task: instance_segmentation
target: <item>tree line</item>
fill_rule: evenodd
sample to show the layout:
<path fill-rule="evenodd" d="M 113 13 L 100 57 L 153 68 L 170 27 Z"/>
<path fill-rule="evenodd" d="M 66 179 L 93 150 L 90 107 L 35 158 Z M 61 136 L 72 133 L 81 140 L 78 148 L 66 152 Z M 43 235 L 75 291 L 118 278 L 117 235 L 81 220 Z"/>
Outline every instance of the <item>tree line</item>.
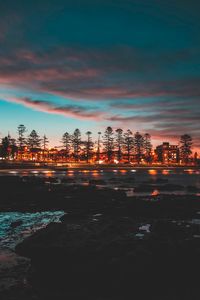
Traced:
<path fill-rule="evenodd" d="M 151 139 L 151 135 L 148 133 L 142 134 L 138 131 L 134 133 L 129 129 L 123 132 L 123 129 L 119 128 L 115 130 L 110 126 L 105 129 L 104 133 L 98 131 L 98 136 L 96 141 L 93 141 L 91 130 L 85 133 L 86 138 L 83 139 L 79 129 L 75 129 L 73 133 L 66 132 L 62 135 L 60 143 L 62 149 L 58 151 L 57 156 L 60 156 L 67 161 L 73 160 L 77 162 L 81 160 L 88 162 L 92 159 L 99 162 L 102 156 L 106 162 L 113 162 L 113 160 L 120 162 L 125 161 L 129 164 L 134 159 L 138 164 L 142 161 L 150 164 L 153 160 L 153 149 Z M 24 153 L 30 153 L 32 158 L 39 153 L 43 159 L 49 159 L 48 150 L 49 140 L 46 135 L 40 136 L 34 129 L 27 136 L 27 129 L 24 125 L 20 124 L 17 129 L 17 139 L 11 138 L 10 134 L 2 139 L 0 147 L 0 157 L 6 159 L 23 159 Z M 180 137 L 179 146 L 180 156 L 185 163 L 187 163 L 192 153 L 192 136 L 185 134 Z"/>

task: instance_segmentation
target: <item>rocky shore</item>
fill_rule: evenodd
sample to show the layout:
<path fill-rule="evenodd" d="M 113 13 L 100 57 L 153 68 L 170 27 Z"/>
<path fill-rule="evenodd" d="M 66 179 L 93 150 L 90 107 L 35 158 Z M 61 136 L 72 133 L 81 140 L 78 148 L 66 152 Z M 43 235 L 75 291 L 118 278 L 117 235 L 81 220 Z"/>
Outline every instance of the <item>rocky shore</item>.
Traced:
<path fill-rule="evenodd" d="M 72 217 L 67 215 L 61 224 L 51 224 L 44 230 L 40 231 L 20 244 L 16 248 L 17 253 L 30 258 L 32 262 L 32 266 L 29 280 L 31 285 L 36 289 L 38 299 L 86 299 L 131 299 L 135 297 L 139 299 L 191 299 L 198 299 L 199 291 L 198 277 L 200 248 L 199 231 L 199 226 L 188 222 L 178 222 L 170 220 L 153 221 L 148 224 L 135 222 L 132 218 L 118 217 L 114 218 L 98 216 L 90 216 L 77 220 L 77 216 Z"/>
<path fill-rule="evenodd" d="M 200 264 L 200 198 L 195 195 L 163 195 L 140 197 L 127 197 L 123 190 L 113 190 L 108 188 L 98 189 L 93 182 L 88 186 L 57 184 L 57 178 L 42 179 L 38 177 L 32 178 L 24 178 L 12 177 L 16 179 L 2 179 L 6 182 L 12 181 L 12 190 L 7 190 L 1 180 L 1 186 L 5 196 L 0 205 L 1 211 L 15 210 L 28 211 L 49 210 L 63 209 L 66 213 L 59 223 L 51 223 L 45 228 L 38 231 L 16 246 L 16 253 L 21 256 L 30 259 L 31 263 L 24 286 L 2 292 L 1 299 L 10 300 L 26 299 L 45 300 L 61 299 L 77 300 L 81 299 L 96 300 L 127 300 L 131 299 L 176 300 L 194 300 L 199 299 L 200 289 L 198 281 L 198 275 Z M 170 184 L 162 181 L 162 186 Z"/>

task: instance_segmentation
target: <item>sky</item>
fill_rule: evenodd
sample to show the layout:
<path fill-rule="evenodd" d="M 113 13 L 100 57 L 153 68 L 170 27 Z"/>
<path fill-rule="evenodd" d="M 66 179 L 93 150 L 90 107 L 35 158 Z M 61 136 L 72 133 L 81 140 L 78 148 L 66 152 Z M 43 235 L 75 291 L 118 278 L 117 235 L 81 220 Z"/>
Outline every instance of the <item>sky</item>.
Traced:
<path fill-rule="evenodd" d="M 0 0 L 0 138 L 9 133 L 16 137 L 18 124 L 24 124 L 28 130 L 27 135 L 33 128 L 41 135 L 46 134 L 51 141 L 51 145 L 58 145 L 64 132 L 73 132 L 75 128 L 80 128 L 83 135 L 88 129 L 95 134 L 99 131 L 104 131 L 105 127 L 111 126 L 115 129 L 120 128 L 150 133 L 155 145 L 165 141 L 176 143 L 184 132 L 193 136 L 195 148 L 200 148 L 200 2 L 195 0 L 93 0 L 28 0 Z"/>

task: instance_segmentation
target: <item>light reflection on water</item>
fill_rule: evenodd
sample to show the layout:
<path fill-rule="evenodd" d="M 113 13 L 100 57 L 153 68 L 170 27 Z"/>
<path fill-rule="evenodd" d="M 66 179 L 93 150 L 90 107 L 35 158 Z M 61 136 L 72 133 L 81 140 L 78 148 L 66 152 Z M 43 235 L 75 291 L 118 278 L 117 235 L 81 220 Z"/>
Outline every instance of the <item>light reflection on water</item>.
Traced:
<path fill-rule="evenodd" d="M 150 194 L 153 196 L 158 196 L 160 193 L 158 189 L 156 189 Z"/>
<path fill-rule="evenodd" d="M 17 175 L 19 173 L 16 171 L 9 171 L 9 174 Z"/>
<path fill-rule="evenodd" d="M 153 169 L 149 169 L 151 170 L 148 170 L 149 174 L 153 176 L 157 175 L 157 170 Z"/>
<path fill-rule="evenodd" d="M 46 172 L 44 174 L 45 177 L 53 177 L 53 173 L 50 171 Z"/>
<path fill-rule="evenodd" d="M 190 174 L 195 174 L 197 172 L 195 170 L 191 169 L 188 169 L 184 170 L 184 171 Z"/>
<path fill-rule="evenodd" d="M 126 170 L 120 170 L 121 175 L 122 174 L 124 174 L 128 171 Z"/>
<path fill-rule="evenodd" d="M 164 175 L 168 175 L 170 170 L 168 170 L 164 169 L 163 171 L 162 169 L 162 174 Z"/>
<path fill-rule="evenodd" d="M 30 172 L 33 174 L 38 174 L 39 172 L 35 170 Z"/>
<path fill-rule="evenodd" d="M 95 177 L 101 176 L 101 173 L 100 175 L 98 171 L 93 171 L 91 175 Z"/>
<path fill-rule="evenodd" d="M 171 194 L 192 194 L 198 196 L 200 195 L 200 170 L 196 168 L 192 169 L 193 168 L 157 168 L 147 169 L 143 168 L 129 169 L 121 169 L 116 167 L 116 169 L 82 169 L 84 170 L 77 169 L 62 171 L 48 170 L 16 170 L 4 171 L 0 171 L 0 175 L 21 176 L 37 176 L 46 178 L 51 177 L 56 177 L 60 179 L 60 185 L 62 182 L 62 178 L 72 178 L 70 182 L 64 184 L 72 184 L 89 185 L 90 179 L 101 179 L 103 183 L 96 183 L 97 187 L 102 186 L 106 186 L 112 188 L 117 188 L 129 191 L 129 194 L 133 193 L 132 189 L 138 186 L 142 186 L 139 191 L 133 195 L 154 195 L 170 193 Z M 166 190 L 165 188 L 160 189 L 160 186 L 168 185 L 177 185 L 177 190 L 172 189 Z M 148 192 L 142 190 L 143 185 L 152 186 L 153 189 Z M 179 190 L 178 186 L 183 186 Z"/>

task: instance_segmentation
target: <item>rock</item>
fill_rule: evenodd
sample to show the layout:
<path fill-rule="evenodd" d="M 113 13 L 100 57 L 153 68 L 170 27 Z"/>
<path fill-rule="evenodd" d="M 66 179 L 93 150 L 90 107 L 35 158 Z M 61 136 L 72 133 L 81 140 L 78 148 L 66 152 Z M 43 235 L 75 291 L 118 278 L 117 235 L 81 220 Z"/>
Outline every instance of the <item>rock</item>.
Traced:
<path fill-rule="evenodd" d="M 166 185 L 159 186 L 159 190 L 162 191 L 169 191 L 167 192 L 174 191 L 183 191 L 185 189 L 184 186 L 176 184 L 164 184 Z"/>
<path fill-rule="evenodd" d="M 139 239 L 134 237 L 140 227 L 132 218 L 105 214 L 95 223 L 92 219 L 93 215 L 86 216 L 83 212 L 79 211 L 80 217 L 76 216 L 68 219 L 68 214 L 63 217 L 61 224 L 51 224 L 27 239 L 16 247 L 16 251 L 21 255 L 31 258 L 34 272 L 32 280 L 48 291 L 51 290 L 51 286 L 55 289 L 67 293 L 73 290 L 78 286 L 81 294 L 100 291 L 104 293 L 108 288 L 113 297 L 125 292 L 123 300 L 128 293 L 136 294 L 140 292 L 143 285 L 153 287 L 155 281 L 166 288 L 176 280 L 178 284 L 186 280 L 190 280 L 191 274 L 191 268 L 199 269 L 200 240 L 192 237 L 193 231 L 189 229 L 185 231 L 186 223 L 163 220 L 154 222 L 151 227 L 152 231 L 147 234 L 145 239 Z M 134 293 L 131 287 L 134 281 Z"/>
<path fill-rule="evenodd" d="M 92 185 L 106 185 L 106 182 L 104 180 L 98 179 L 91 179 L 90 181 L 89 179 L 89 184 Z"/>
<path fill-rule="evenodd" d="M 147 184 L 142 184 L 140 185 L 135 187 L 134 192 L 142 192 L 142 193 L 146 192 L 150 193 L 148 192 L 152 193 L 155 189 L 156 188 L 152 186 Z"/>

